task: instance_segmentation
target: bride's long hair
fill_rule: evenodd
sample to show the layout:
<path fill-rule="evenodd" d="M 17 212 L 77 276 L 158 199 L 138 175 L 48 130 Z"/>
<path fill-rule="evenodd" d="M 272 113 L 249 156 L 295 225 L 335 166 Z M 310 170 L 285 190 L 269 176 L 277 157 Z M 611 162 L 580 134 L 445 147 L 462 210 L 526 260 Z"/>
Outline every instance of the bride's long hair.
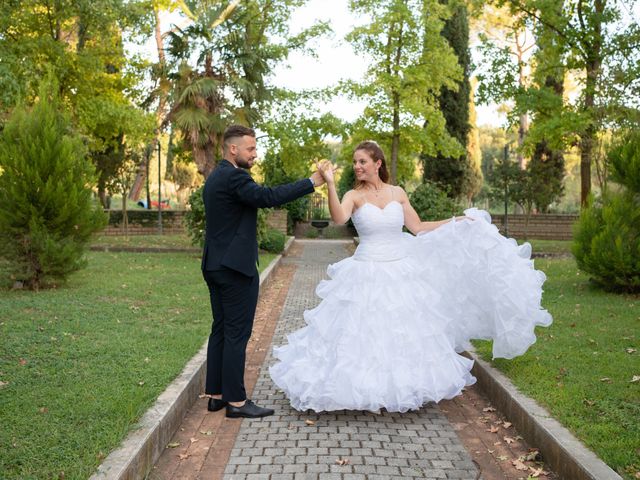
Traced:
<path fill-rule="evenodd" d="M 363 150 L 367 152 L 374 162 L 381 160 L 381 165 L 378 171 L 378 175 L 383 182 L 388 183 L 389 175 L 386 165 L 386 161 L 384 153 L 380 146 L 374 140 L 367 140 L 358 144 L 354 150 L 353 153 L 359 150 Z M 356 179 L 355 182 L 354 189 L 358 189 L 363 187 L 365 182 Z"/>

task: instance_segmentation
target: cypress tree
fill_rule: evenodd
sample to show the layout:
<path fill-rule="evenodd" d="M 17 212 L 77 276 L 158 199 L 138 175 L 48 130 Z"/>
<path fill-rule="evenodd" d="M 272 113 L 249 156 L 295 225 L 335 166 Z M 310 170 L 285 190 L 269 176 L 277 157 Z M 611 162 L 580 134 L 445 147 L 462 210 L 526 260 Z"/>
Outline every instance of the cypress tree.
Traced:
<path fill-rule="evenodd" d="M 72 131 L 70 122 L 56 93 L 58 88 L 55 81 L 45 80 L 41 86 L 38 102 L 30 109 L 17 106 L 0 136 L 0 256 L 8 267 L 10 281 L 23 283 L 26 288 L 36 289 L 64 279 L 72 272 L 84 266 L 84 249 L 91 235 L 106 223 L 106 217 L 99 207 L 93 205 L 90 186 L 94 180 L 95 169 L 86 157 L 86 150 L 80 136 Z"/>
<path fill-rule="evenodd" d="M 441 33 L 448 41 L 458 58 L 458 62 L 463 71 L 463 78 L 457 91 L 443 88 L 440 93 L 440 107 L 446 121 L 446 128 L 449 134 L 456 138 L 466 153 L 469 130 L 470 66 L 471 61 L 469 49 L 469 30 L 467 9 L 464 3 L 454 5 L 452 16 L 446 21 Z M 465 154 L 455 158 L 438 155 L 434 157 L 422 156 L 424 181 L 430 180 L 444 186 L 450 197 L 459 197 L 467 193 L 464 188 L 471 183 L 468 177 L 474 175 Z M 442 3 L 448 3 L 448 0 L 442 0 Z"/>

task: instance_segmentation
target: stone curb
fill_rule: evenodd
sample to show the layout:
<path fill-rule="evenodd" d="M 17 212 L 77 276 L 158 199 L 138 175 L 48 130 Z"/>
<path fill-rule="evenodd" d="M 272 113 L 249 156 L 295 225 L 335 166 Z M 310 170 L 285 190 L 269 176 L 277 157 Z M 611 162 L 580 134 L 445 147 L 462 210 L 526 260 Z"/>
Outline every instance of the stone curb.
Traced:
<path fill-rule="evenodd" d="M 538 449 L 547 465 L 562 478 L 570 480 L 621 480 L 621 477 L 585 446 L 535 401 L 521 393 L 505 375 L 480 358 L 472 349 L 466 354 L 475 361 L 472 372 L 477 378 L 479 387 L 487 396 L 495 408 L 505 415 L 527 442 Z"/>
<path fill-rule="evenodd" d="M 122 442 L 120 446 L 109 454 L 89 480 L 136 480 L 145 478 L 180 425 L 186 412 L 193 404 L 201 392 L 204 385 L 206 366 L 207 340 L 204 345 L 187 364 L 179 376 L 160 395 L 154 404 L 143 416 L 137 425 Z M 296 239 L 288 237 L 283 253 L 274 258 L 260 275 L 260 288 L 265 287 L 284 256 Z"/>

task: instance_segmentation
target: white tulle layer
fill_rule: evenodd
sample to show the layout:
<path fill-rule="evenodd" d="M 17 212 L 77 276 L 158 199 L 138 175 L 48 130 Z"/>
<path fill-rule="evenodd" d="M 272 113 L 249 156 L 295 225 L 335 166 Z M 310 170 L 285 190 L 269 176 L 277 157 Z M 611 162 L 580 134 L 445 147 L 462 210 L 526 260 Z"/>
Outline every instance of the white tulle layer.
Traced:
<path fill-rule="evenodd" d="M 534 326 L 551 324 L 551 316 L 539 306 L 545 274 L 534 270 L 528 246 L 518 247 L 516 242 L 502 237 L 481 212 L 471 208 L 465 214 L 477 217 L 477 221 L 451 222 L 432 232 L 414 237 L 404 236 L 405 257 L 391 261 L 367 261 L 356 255 L 329 266 L 328 279 L 321 281 L 315 292 L 323 301 L 315 308 L 304 313 L 306 326 L 288 336 L 288 344 L 273 350 L 278 362 L 269 369 L 272 379 L 286 394 L 294 408 L 300 410 L 329 411 L 342 409 L 404 411 L 421 407 L 426 402 L 452 398 L 476 380 L 470 373 L 473 361 L 457 353 L 465 348 L 471 338 L 494 339 L 493 356 L 509 358 L 522 354 L 535 341 Z"/>

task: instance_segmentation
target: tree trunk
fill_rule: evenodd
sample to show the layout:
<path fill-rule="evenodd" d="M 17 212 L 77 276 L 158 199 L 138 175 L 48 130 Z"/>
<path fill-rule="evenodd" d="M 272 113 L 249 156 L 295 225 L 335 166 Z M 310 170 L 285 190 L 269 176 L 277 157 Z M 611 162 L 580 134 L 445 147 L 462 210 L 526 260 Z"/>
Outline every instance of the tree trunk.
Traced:
<path fill-rule="evenodd" d="M 526 113 L 520 114 L 518 133 L 518 147 L 517 158 L 518 164 L 521 170 L 526 169 L 526 164 L 525 159 L 521 152 L 528 129 L 528 117 Z M 518 81 L 520 87 L 524 89 L 526 86 L 526 76 L 524 68 L 525 67 L 524 58 L 525 51 L 524 46 L 519 43 L 519 37 L 516 33 L 516 46 L 518 65 L 519 80 Z"/>
<path fill-rule="evenodd" d="M 128 238 L 128 224 L 127 201 L 127 190 L 123 188 L 122 203 L 122 224 L 125 237 Z"/>
<path fill-rule="evenodd" d="M 595 0 L 594 5 L 595 12 L 591 16 L 593 24 L 589 26 L 585 26 L 582 8 L 582 1 L 578 3 L 578 14 L 583 30 L 584 37 L 583 42 L 586 60 L 586 78 L 583 111 L 589 116 L 589 122 L 581 138 L 580 145 L 581 151 L 580 155 L 581 161 L 580 167 L 581 179 L 581 206 L 586 206 L 591 189 L 591 171 L 592 155 L 597 129 L 594 117 L 596 89 L 602 60 L 602 17 L 607 0 Z"/>

